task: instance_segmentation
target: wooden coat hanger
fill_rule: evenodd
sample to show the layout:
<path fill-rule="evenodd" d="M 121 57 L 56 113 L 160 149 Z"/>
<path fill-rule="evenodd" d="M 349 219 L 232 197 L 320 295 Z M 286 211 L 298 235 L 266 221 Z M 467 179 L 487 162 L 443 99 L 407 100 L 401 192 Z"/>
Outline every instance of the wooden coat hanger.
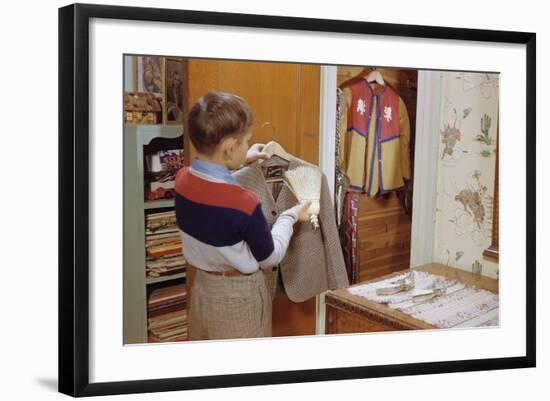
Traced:
<path fill-rule="evenodd" d="M 289 162 L 292 156 L 287 152 L 285 150 L 280 144 L 275 141 L 271 141 L 265 145 L 261 151 L 267 153 L 270 157 L 274 155 L 275 155 Z M 263 162 L 262 158 L 259 162 Z"/>

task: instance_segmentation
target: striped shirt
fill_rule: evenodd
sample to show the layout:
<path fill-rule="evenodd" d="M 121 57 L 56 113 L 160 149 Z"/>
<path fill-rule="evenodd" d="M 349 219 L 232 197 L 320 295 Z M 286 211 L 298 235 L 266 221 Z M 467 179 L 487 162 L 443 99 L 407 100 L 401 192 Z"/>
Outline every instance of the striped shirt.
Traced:
<path fill-rule="evenodd" d="M 282 213 L 270 230 L 264 215 L 258 196 L 254 193 L 241 187 L 225 166 L 194 158 L 190 167 L 185 167 L 179 170 L 176 176 L 176 191 L 175 208 L 178 227 L 181 233 L 183 253 L 189 263 L 200 269 L 208 271 L 226 271 L 234 268 L 246 274 L 252 273 L 261 268 L 266 268 L 278 265 L 284 256 L 293 232 L 293 225 L 297 220 L 296 213 L 289 210 Z"/>

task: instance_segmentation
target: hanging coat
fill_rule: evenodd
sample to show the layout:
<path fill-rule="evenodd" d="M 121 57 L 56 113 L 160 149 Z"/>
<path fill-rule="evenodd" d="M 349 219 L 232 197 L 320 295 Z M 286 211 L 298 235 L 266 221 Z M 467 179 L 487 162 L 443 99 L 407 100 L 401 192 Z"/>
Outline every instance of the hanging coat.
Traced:
<path fill-rule="evenodd" d="M 334 214 L 332 201 L 326 176 L 323 174 L 321 190 L 320 229 L 314 232 L 311 223 L 295 223 L 294 231 L 286 254 L 277 269 L 264 271 L 270 284 L 273 298 L 277 293 L 284 291 L 292 302 L 303 302 L 329 289 L 334 289 L 350 286 L 347 275 Z M 299 166 L 314 166 L 310 163 L 294 157 L 287 161 L 273 157 L 263 162 L 261 167 L 257 161 L 232 173 L 243 187 L 256 193 L 260 199 L 263 212 L 270 227 L 282 212 L 298 203 L 297 199 L 287 185 L 283 185 L 275 196 L 268 185 L 262 168 L 269 168 L 275 171 L 291 170 Z"/>
<path fill-rule="evenodd" d="M 347 110 L 345 122 L 346 126 L 346 132 L 340 143 L 339 164 L 349 180 L 352 189 L 362 192 L 366 192 L 368 196 L 373 197 L 379 193 L 385 193 L 401 188 L 405 185 L 404 179 L 410 180 L 411 176 L 410 155 L 410 125 L 406 107 L 402 99 L 390 86 L 386 85 L 379 91 L 375 91 L 367 80 L 363 80 L 348 87 L 351 93 L 351 103 Z"/>

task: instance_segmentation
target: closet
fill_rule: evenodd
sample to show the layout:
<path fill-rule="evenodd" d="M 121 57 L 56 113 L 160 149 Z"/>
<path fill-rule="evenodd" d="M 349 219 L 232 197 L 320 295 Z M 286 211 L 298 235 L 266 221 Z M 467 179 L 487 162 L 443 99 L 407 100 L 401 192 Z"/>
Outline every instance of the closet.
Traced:
<path fill-rule="evenodd" d="M 357 83 L 370 76 L 374 82 L 382 77 L 383 84 L 391 86 L 403 100 L 407 109 L 410 125 L 410 158 L 411 180 L 408 187 L 405 191 L 396 191 L 383 194 L 378 193 L 377 197 L 369 197 L 364 193 L 347 188 L 357 194 L 357 243 L 355 255 L 357 259 L 353 276 L 352 283 L 360 282 L 405 269 L 410 267 L 411 226 L 412 214 L 412 194 L 414 182 L 414 158 L 417 90 L 417 70 L 411 70 L 384 68 L 376 68 L 349 66 L 339 66 L 337 70 L 337 83 L 339 88 L 343 89 Z"/>

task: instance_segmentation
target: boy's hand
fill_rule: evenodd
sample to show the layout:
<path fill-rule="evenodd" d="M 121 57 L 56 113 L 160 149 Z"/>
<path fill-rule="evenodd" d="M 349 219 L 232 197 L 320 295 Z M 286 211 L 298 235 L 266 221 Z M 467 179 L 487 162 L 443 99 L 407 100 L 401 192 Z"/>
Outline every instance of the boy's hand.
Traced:
<path fill-rule="evenodd" d="M 245 164 L 250 164 L 260 159 L 264 159 L 265 160 L 270 158 L 269 154 L 262 152 L 263 148 L 264 148 L 265 144 L 257 143 L 253 145 L 252 145 L 247 152 Z"/>
<path fill-rule="evenodd" d="M 291 209 L 295 211 L 297 216 L 298 216 L 298 221 L 303 222 L 309 222 L 310 220 L 310 215 L 309 210 L 311 203 L 311 201 L 307 201 L 303 203 L 300 203 L 297 205 L 291 208 Z"/>

